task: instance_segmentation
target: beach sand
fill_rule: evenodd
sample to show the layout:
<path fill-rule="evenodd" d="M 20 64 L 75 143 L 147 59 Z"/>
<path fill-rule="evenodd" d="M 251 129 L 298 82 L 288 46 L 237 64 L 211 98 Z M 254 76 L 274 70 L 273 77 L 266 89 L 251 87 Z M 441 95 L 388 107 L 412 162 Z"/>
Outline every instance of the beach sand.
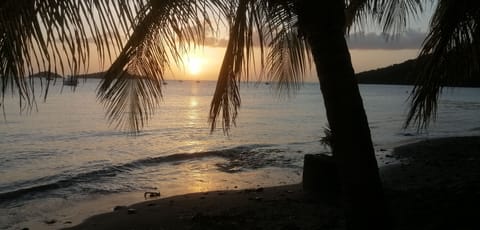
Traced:
<path fill-rule="evenodd" d="M 394 225 L 398 229 L 480 229 L 480 137 L 451 137 L 445 138 L 426 140 L 396 148 L 392 156 L 400 160 L 400 164 L 383 168 L 381 171 Z"/>
<path fill-rule="evenodd" d="M 342 215 L 338 207 L 326 204 L 303 192 L 300 184 L 286 186 L 229 191 L 217 191 L 205 193 L 189 194 L 144 202 L 120 209 L 116 211 L 92 217 L 82 224 L 70 229 L 232 229 L 313 229 L 319 226 L 329 229 L 342 229 L 343 223 Z M 134 212 L 129 214 L 129 209 Z"/>
<path fill-rule="evenodd" d="M 91 217 L 80 224 L 69 229 L 231 229 L 345 229 L 345 221 L 341 206 L 338 202 L 329 201 L 304 191 L 300 183 L 286 186 L 223 191 L 189 194 L 160 199 L 151 200 L 126 207 L 118 207 L 115 211 Z M 480 137 L 457 137 L 426 140 L 398 147 L 386 158 L 395 159 L 397 163 L 380 168 L 391 217 L 393 229 L 480 229 L 480 149 Z"/>

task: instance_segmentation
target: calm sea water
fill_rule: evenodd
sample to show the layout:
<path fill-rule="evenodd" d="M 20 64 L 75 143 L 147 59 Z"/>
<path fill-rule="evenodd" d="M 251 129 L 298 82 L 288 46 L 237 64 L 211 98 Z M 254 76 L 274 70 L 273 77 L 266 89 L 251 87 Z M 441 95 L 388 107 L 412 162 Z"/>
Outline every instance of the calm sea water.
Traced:
<path fill-rule="evenodd" d="M 307 83 L 292 97 L 279 97 L 273 87 L 262 84 L 241 85 L 242 105 L 236 127 L 231 130 L 230 136 L 226 136 L 219 130 L 211 134 L 207 123 L 209 106 L 215 86 L 215 82 L 170 81 L 165 90 L 165 99 L 155 116 L 139 136 L 130 136 L 109 126 L 102 106 L 96 101 L 95 92 L 99 80 L 88 80 L 77 87 L 74 92 L 68 87 L 55 86 L 50 92 L 46 102 L 38 102 L 38 112 L 19 114 L 18 99 L 7 97 L 5 103 L 6 120 L 0 122 L 0 229 L 20 228 L 49 219 L 66 220 L 73 219 L 81 209 L 76 208 L 89 201 L 101 202 L 106 200 L 110 210 L 112 198 L 125 203 L 141 201 L 145 191 L 159 191 L 164 196 L 217 189 L 240 189 L 250 187 L 279 185 L 300 182 L 304 154 L 326 152 L 319 142 L 323 134 L 326 119 L 318 84 Z M 480 134 L 480 90 L 468 88 L 446 89 L 440 100 L 438 119 L 427 132 L 419 134 L 412 130 L 403 130 L 402 126 L 408 106 L 407 100 L 411 86 L 360 85 L 369 120 L 376 149 L 390 149 L 397 144 L 414 138 Z M 96 210 L 83 210 L 85 216 L 107 210 L 99 204 Z M 382 155 L 384 151 L 377 151 L 380 165 L 388 163 Z M 52 228 L 65 226 L 56 224 Z"/>

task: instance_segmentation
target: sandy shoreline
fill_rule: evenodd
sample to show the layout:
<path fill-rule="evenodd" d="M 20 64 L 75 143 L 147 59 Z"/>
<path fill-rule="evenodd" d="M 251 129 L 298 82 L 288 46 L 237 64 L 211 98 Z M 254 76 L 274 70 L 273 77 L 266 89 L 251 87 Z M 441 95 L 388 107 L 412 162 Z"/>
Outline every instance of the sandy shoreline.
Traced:
<path fill-rule="evenodd" d="M 189 194 L 160 199 L 151 200 L 126 207 L 120 207 L 115 211 L 91 217 L 80 224 L 67 229 L 344 229 L 344 220 L 341 205 L 329 202 L 303 191 L 301 184 L 295 184 L 275 187 L 231 190 Z M 475 223 L 479 216 L 477 210 L 480 204 L 480 137 L 454 137 L 427 140 L 399 146 L 390 154 L 386 155 L 392 162 L 401 162 L 380 168 L 392 217 L 393 229 L 480 229 L 480 224 Z M 60 223 L 53 224 L 55 228 L 69 227 L 78 223 Z"/>
<path fill-rule="evenodd" d="M 341 211 L 335 206 L 329 205 L 304 192 L 299 184 L 274 187 L 238 190 L 216 191 L 201 193 L 188 194 L 144 202 L 121 208 L 116 211 L 92 217 L 83 223 L 70 229 L 280 229 L 311 229 L 317 226 L 341 227 L 343 223 Z"/>

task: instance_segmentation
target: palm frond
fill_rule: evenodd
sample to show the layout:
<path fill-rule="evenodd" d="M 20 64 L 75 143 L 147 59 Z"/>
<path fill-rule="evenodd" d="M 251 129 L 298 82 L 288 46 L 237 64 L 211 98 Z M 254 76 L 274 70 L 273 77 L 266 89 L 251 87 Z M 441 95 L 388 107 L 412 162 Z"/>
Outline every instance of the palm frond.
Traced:
<path fill-rule="evenodd" d="M 180 64 L 182 54 L 186 53 L 190 47 L 202 43 L 205 36 L 206 27 L 211 25 L 208 14 L 215 9 L 213 4 L 203 1 L 195 1 L 189 0 L 179 1 L 172 0 L 154 2 L 139 21 L 127 43 L 118 57 L 107 72 L 99 87 L 97 96 L 105 106 L 110 121 L 115 122 L 117 126 L 134 132 L 139 131 L 154 112 L 162 99 L 162 84 L 167 70 L 174 64 Z"/>
<path fill-rule="evenodd" d="M 303 37 L 300 36 L 293 25 L 289 25 L 279 30 L 269 45 L 269 52 L 267 58 L 268 77 L 273 80 L 278 82 L 278 90 L 281 92 L 288 92 L 292 89 L 297 90 L 303 81 L 303 78 L 307 70 L 310 69 L 311 58 L 308 45 Z"/>
<path fill-rule="evenodd" d="M 436 118 L 437 102 L 443 86 L 448 85 L 453 85 L 472 77 L 477 77 L 480 72 L 480 30 L 479 26 L 480 22 L 480 3 L 476 1 L 460 0 L 462 1 L 455 1 L 441 0 L 438 4 L 433 17 L 431 21 L 430 30 L 424 43 L 419 59 L 424 61 L 419 62 L 416 85 L 411 95 L 411 108 L 408 115 L 405 127 L 413 123 L 420 129 L 428 127 L 430 120 Z"/>
<path fill-rule="evenodd" d="M 107 117 L 118 126 L 137 132 L 153 113 L 161 100 L 162 94 L 161 87 L 164 75 L 171 65 L 181 63 L 180 56 L 190 47 L 202 43 L 207 26 L 211 25 L 209 18 L 225 8 L 221 0 L 190 0 L 166 1 L 146 0 L 130 1 L 124 0 L 118 1 L 96 0 L 74 1 L 48 0 L 5 0 L 0 5 L 0 70 L 2 94 L 2 102 L 6 91 L 10 88 L 19 95 L 21 105 L 24 100 L 30 107 L 34 102 L 33 81 L 25 77 L 37 71 L 52 71 L 63 75 L 68 74 L 76 77 L 79 73 L 88 71 L 89 59 L 96 55 L 103 66 L 113 62 L 98 90 L 98 97 L 104 104 L 107 111 Z M 91 54 L 92 46 L 97 54 Z M 48 90 L 47 85 L 45 95 Z"/>
<path fill-rule="evenodd" d="M 267 6 L 267 12 L 266 19 L 270 22 L 265 30 L 266 36 L 265 36 L 268 41 L 268 54 L 266 58 L 267 62 L 267 76 L 271 81 L 278 82 L 277 89 L 280 93 L 285 93 L 289 94 L 291 89 L 297 90 L 303 82 L 306 71 L 311 70 L 311 60 L 310 49 L 305 39 L 297 27 L 298 20 L 297 15 L 294 14 L 295 10 L 294 6 L 287 2 L 278 1 Z"/>
<path fill-rule="evenodd" d="M 346 22 L 346 29 L 347 35 L 351 30 L 355 26 L 362 28 L 373 15 L 378 13 L 378 9 L 372 5 L 377 1 L 365 0 L 351 0 L 346 2 L 345 16 Z"/>
<path fill-rule="evenodd" d="M 88 67 L 88 61 L 90 57 L 90 45 L 95 46 L 101 62 L 108 58 L 113 59 L 115 51 L 119 51 L 123 45 L 123 38 L 130 29 L 138 9 L 142 9 L 143 1 L 137 1 L 135 7 L 127 1 L 105 1 L 97 0 L 75 1 L 47 0 L 4 0 L 0 5 L 0 63 L 0 71 L 2 94 L 2 101 L 8 87 L 20 97 L 20 105 L 24 100 L 28 106 L 32 106 L 35 100 L 33 80 L 26 77 L 36 72 L 49 71 L 62 74 L 78 75 L 80 71 L 86 71 Z"/>
<path fill-rule="evenodd" d="M 239 85 L 241 77 L 243 64 L 245 57 L 245 52 L 244 47 L 251 48 L 245 44 L 251 39 L 247 22 L 248 4 L 251 3 L 247 0 L 241 0 L 238 2 L 232 2 L 232 7 L 237 7 L 232 16 L 231 14 L 230 29 L 230 35 L 225 54 L 221 67 L 215 91 L 211 104 L 209 120 L 211 123 L 211 132 L 216 128 L 217 121 L 216 121 L 220 113 L 222 113 L 222 127 L 224 132 L 228 134 L 229 129 L 233 123 L 235 126 L 235 122 L 241 102 L 239 92 Z"/>
<path fill-rule="evenodd" d="M 382 28 L 385 33 L 390 34 L 396 34 L 405 29 L 410 18 L 415 18 L 423 11 L 424 5 L 428 0 L 347 0 L 346 19 L 347 32 L 351 30 L 355 25 L 360 27 L 372 20 L 376 21 Z"/>
<path fill-rule="evenodd" d="M 383 27 L 383 31 L 389 34 L 396 34 L 403 30 L 407 27 L 409 18 L 416 18 L 423 10 L 423 4 L 424 0 L 385 0 L 381 1 L 379 5 L 374 7 L 380 9 L 378 16 L 374 14 L 379 22 Z"/>
<path fill-rule="evenodd" d="M 295 30 L 296 19 L 294 15 L 294 6 L 291 1 L 283 0 L 260 1 L 250 0 L 232 1 L 231 8 L 233 13 L 230 17 L 230 35 L 229 40 L 220 72 L 214 96 L 211 105 L 210 113 L 211 131 L 215 130 L 219 116 L 222 115 L 222 129 L 227 135 L 231 126 L 235 124 L 236 119 L 241 102 L 239 89 L 241 80 L 248 80 L 251 73 L 251 66 L 256 70 L 254 56 L 260 57 L 259 63 L 262 76 L 265 68 L 270 79 L 278 81 L 279 90 L 287 90 L 295 88 L 301 83 L 309 62 L 306 44 Z M 255 49 L 259 50 L 258 55 L 254 55 Z"/>

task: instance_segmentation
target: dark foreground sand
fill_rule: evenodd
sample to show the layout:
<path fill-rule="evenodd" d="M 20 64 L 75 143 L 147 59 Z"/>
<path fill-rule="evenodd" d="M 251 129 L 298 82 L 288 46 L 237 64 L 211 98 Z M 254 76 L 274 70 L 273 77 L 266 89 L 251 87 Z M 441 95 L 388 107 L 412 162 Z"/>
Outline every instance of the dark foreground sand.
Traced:
<path fill-rule="evenodd" d="M 89 218 L 84 223 L 69 229 L 251 229 L 345 229 L 345 222 L 341 207 L 338 203 L 324 200 L 320 197 L 304 192 L 300 184 L 286 186 L 245 190 L 216 191 L 205 193 L 190 194 L 148 201 Z M 424 141 L 399 147 L 388 157 L 399 159 L 401 163 L 382 168 L 381 172 L 390 209 L 393 229 L 480 229 L 480 137 L 457 137 Z"/>

